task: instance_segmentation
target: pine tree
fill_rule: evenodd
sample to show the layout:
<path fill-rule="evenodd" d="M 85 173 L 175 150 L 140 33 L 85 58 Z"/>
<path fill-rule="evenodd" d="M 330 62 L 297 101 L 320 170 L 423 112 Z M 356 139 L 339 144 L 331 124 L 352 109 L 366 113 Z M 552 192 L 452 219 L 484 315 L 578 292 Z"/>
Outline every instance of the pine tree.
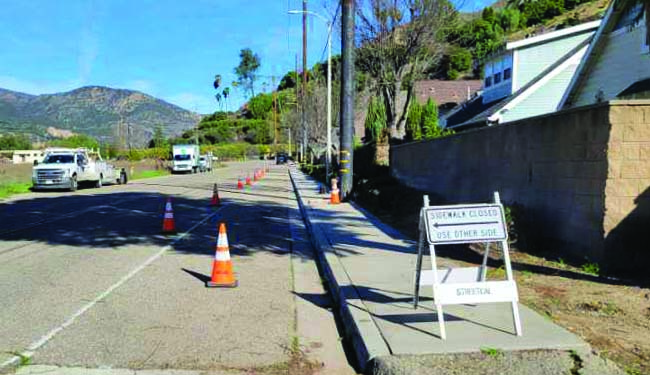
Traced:
<path fill-rule="evenodd" d="M 368 104 L 368 108 L 365 123 L 365 136 L 366 142 L 377 141 L 375 142 L 381 143 L 385 141 L 387 137 L 387 121 L 385 107 L 383 103 L 379 98 L 371 97 Z"/>
<path fill-rule="evenodd" d="M 438 117 L 437 105 L 435 103 L 431 98 L 429 98 L 422 112 L 422 118 L 421 125 L 423 134 L 425 139 L 433 139 L 439 136 Z"/>
<path fill-rule="evenodd" d="M 422 139 L 422 131 L 420 125 L 422 121 L 422 106 L 415 100 L 413 100 L 410 105 L 407 119 L 406 124 L 406 141 L 418 141 Z"/>

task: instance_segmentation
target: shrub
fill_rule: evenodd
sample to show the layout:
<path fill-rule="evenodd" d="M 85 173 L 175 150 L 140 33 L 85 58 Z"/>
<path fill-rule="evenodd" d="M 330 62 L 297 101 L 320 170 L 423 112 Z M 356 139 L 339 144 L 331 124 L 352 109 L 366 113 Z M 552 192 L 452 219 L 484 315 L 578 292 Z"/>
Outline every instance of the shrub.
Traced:
<path fill-rule="evenodd" d="M 409 109 L 406 122 L 406 141 L 418 141 L 422 139 L 421 120 L 422 122 L 422 106 L 414 99 L 409 106 Z"/>

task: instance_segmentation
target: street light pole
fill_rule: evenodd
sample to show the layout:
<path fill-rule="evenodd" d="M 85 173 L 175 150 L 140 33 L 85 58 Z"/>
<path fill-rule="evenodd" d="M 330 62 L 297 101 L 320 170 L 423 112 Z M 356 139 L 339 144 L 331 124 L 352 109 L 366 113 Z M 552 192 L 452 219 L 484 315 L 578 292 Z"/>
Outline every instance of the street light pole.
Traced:
<path fill-rule="evenodd" d="M 326 161 L 326 179 L 329 178 L 331 171 L 331 154 L 332 142 L 331 138 L 332 128 L 332 78 L 331 59 L 332 41 L 331 43 L 332 35 L 332 27 L 333 25 L 331 21 L 325 17 L 312 11 L 290 10 L 288 14 L 301 14 L 306 15 L 308 14 L 316 17 L 322 20 L 326 23 L 328 31 L 328 55 L 327 86 L 327 138 Z"/>
<path fill-rule="evenodd" d="M 327 138 L 326 161 L 326 187 L 329 182 L 330 173 L 331 167 L 331 146 L 332 142 L 331 137 L 332 115 L 332 106 L 331 102 L 332 94 L 332 83 L 331 50 L 332 26 L 332 22 L 328 20 L 327 22 L 328 28 L 328 60 L 327 83 Z"/>

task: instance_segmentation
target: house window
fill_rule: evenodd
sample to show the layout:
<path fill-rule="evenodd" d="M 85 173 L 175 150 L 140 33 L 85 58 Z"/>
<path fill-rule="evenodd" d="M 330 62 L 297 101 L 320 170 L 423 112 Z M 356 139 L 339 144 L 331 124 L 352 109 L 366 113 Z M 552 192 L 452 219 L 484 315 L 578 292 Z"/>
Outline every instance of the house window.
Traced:
<path fill-rule="evenodd" d="M 491 86 L 492 84 L 492 78 L 491 76 L 486 78 L 485 79 L 485 86 L 486 88 Z"/>
<path fill-rule="evenodd" d="M 511 79 L 511 68 L 508 68 L 504 70 L 503 75 L 503 80 L 505 81 Z"/>
<path fill-rule="evenodd" d="M 500 83 L 501 81 L 501 74 L 500 72 L 495 74 L 494 75 L 494 81 L 495 85 Z"/>

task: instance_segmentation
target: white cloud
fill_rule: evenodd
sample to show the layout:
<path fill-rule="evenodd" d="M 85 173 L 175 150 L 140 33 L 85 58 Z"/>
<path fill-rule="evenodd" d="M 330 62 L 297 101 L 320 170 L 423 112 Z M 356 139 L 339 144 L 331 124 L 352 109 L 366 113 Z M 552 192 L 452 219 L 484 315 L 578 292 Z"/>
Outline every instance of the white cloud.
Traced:
<path fill-rule="evenodd" d="M 199 95 L 193 93 L 185 92 L 163 97 L 163 99 L 180 107 L 188 110 L 204 114 L 214 112 L 218 107 L 215 99 L 209 96 Z"/>
<path fill-rule="evenodd" d="M 154 83 L 150 81 L 144 80 L 133 80 L 119 86 L 120 87 L 127 89 L 139 91 L 150 95 L 155 96 L 156 92 L 156 88 Z"/>
<path fill-rule="evenodd" d="M 11 76 L 0 76 L 0 87 L 10 90 L 35 95 L 64 92 L 72 90 L 79 87 L 81 83 L 78 79 L 59 81 L 34 81 L 24 80 Z"/>
<path fill-rule="evenodd" d="M 80 48 L 78 58 L 78 73 L 80 82 L 84 83 L 84 84 L 88 82 L 91 76 L 93 66 L 98 54 L 98 42 L 97 37 L 93 31 L 89 29 L 83 29 L 80 40 Z"/>
<path fill-rule="evenodd" d="M 99 39 L 96 29 L 100 10 L 96 1 L 91 1 L 86 3 L 86 13 L 84 19 L 84 23 L 82 27 L 79 42 L 79 52 L 77 57 L 78 67 L 78 79 L 83 84 L 87 84 L 91 78 L 93 67 L 96 59 L 99 53 Z"/>

